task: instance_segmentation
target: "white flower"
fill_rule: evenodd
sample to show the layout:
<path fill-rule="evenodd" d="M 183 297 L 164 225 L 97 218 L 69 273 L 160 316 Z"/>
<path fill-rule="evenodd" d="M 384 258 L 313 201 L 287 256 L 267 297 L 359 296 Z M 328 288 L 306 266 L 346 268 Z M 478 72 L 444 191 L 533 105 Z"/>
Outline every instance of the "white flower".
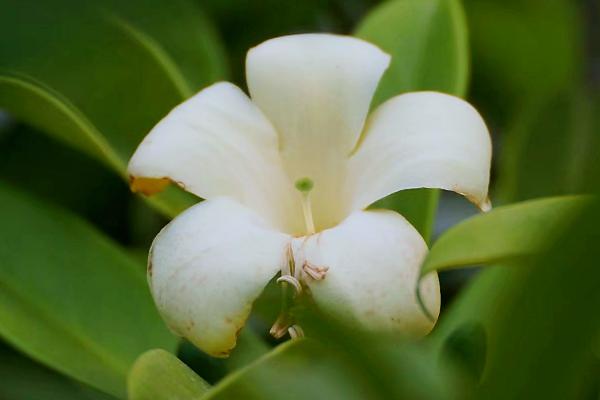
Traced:
<path fill-rule="evenodd" d="M 320 308 L 373 329 L 423 335 L 434 326 L 414 300 L 419 267 L 428 249 L 422 237 L 401 215 L 391 211 L 363 211 L 373 202 L 399 190 L 424 187 L 450 190 L 463 194 L 482 209 L 486 207 L 492 145 L 484 122 L 475 109 L 461 99 L 436 92 L 407 93 L 390 99 L 366 118 L 374 91 L 391 58 L 375 46 L 355 38 L 324 34 L 303 34 L 272 39 L 248 51 L 246 65 L 247 81 L 251 98 L 233 84 L 222 82 L 208 87 L 174 109 L 145 138 L 128 164 L 134 190 L 152 194 L 171 180 L 206 200 L 177 216 L 154 240 L 149 262 L 149 281 L 157 307 L 170 327 L 209 354 L 222 357 L 230 352 L 255 300 L 266 285 L 280 270 L 286 282 L 308 288 Z M 440 295 L 437 275 L 431 274 L 422 281 L 421 291 L 427 308 L 439 314 Z M 290 264 L 296 267 L 290 276 Z"/>

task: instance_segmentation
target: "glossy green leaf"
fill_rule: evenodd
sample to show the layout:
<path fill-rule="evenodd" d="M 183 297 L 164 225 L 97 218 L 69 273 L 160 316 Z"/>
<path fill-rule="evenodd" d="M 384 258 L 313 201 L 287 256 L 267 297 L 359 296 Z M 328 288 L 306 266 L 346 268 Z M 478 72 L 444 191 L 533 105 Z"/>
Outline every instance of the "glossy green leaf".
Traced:
<path fill-rule="evenodd" d="M 79 382 L 75 381 L 48 369 L 17 353 L 0 345 L 0 398 L 4 400 L 111 400 L 116 398 L 95 390 Z"/>
<path fill-rule="evenodd" d="M 542 253 L 509 267 L 500 264 L 483 270 L 442 316 L 429 342 L 442 351 L 450 337 L 465 326 L 480 324 L 484 329 L 488 345 L 483 377 L 477 398 L 486 399 L 527 398 L 581 398 L 587 386 L 597 384 L 597 377 L 591 378 L 586 372 L 594 373 L 594 351 L 600 331 L 600 320 L 596 317 L 600 304 L 600 293 L 597 289 L 600 273 L 596 265 L 599 255 L 597 224 L 600 217 L 598 200 L 592 200 L 583 206 L 549 242 Z"/>
<path fill-rule="evenodd" d="M 487 264 L 503 263 L 532 256 L 541 253 L 548 245 L 556 234 L 566 227 L 590 200 L 587 196 L 565 196 L 534 200 L 507 206 L 498 207 L 487 213 L 478 215 L 460 223 L 447 231 L 435 242 L 421 268 L 421 277 L 430 272 Z"/>
<path fill-rule="evenodd" d="M 156 311 L 147 287 L 143 266 L 135 262 L 120 248 L 77 217 L 2 185 L 0 189 L 0 218 L 2 225 L 0 232 L 0 335 L 15 346 L 35 359 L 61 372 L 114 395 L 124 397 L 127 372 L 139 354 L 150 348 L 174 349 L 177 341 L 167 330 Z"/>
<path fill-rule="evenodd" d="M 155 349 L 142 354 L 136 361 L 129 374 L 128 381 L 128 400 L 187 400 L 198 399 L 209 389 L 209 385 L 193 371 L 177 358 L 170 353 L 160 349 Z"/>
<path fill-rule="evenodd" d="M 378 45 L 392 56 L 392 62 L 379 85 L 373 102 L 374 106 L 396 95 L 409 91 L 434 90 L 461 96 L 465 95 L 468 79 L 468 38 L 463 8 L 458 0 L 392 0 L 375 7 L 359 25 L 355 32 L 357 36 Z M 420 189 L 398 192 L 378 202 L 374 206 L 396 210 L 405 216 L 427 240 L 430 236 L 439 195 L 436 190 Z"/>
<path fill-rule="evenodd" d="M 468 79 L 468 40 L 464 12 L 459 1 L 453 0 L 393 0 L 384 3 L 377 7 L 361 22 L 356 31 L 357 36 L 378 45 L 392 56 L 392 62 L 379 85 L 374 102 L 376 104 L 403 92 L 422 90 L 435 90 L 461 96 L 465 95 Z"/>
<path fill-rule="evenodd" d="M 92 3 L 69 0 L 42 2 L 11 0 L 4 4 L 0 19 L 0 37 L 11 38 L 0 43 L 0 106 L 18 118 L 39 128 L 43 131 L 101 161 L 125 178 L 127 160 L 146 133 L 172 108 L 201 87 L 222 77 L 225 73 L 223 55 L 212 27 L 194 3 L 187 0 L 178 0 L 166 3 L 158 0 L 125 2 L 110 0 Z M 151 201 L 160 211 L 172 216 L 192 202 L 179 194 L 167 193 Z"/>
<path fill-rule="evenodd" d="M 495 334 L 494 351 L 490 356 L 478 395 L 481 399 L 520 399 L 531 398 L 554 399 L 570 399 L 583 398 L 587 378 L 585 373 L 595 361 L 593 351 L 598 342 L 600 331 L 600 319 L 597 314 L 600 307 L 600 292 L 598 288 L 600 273 L 597 262 L 600 257 L 598 222 L 600 218 L 600 202 L 589 202 L 552 242 L 548 249 L 519 272 L 515 272 L 509 294 L 496 304 L 498 310 L 486 316 L 488 329 Z"/>

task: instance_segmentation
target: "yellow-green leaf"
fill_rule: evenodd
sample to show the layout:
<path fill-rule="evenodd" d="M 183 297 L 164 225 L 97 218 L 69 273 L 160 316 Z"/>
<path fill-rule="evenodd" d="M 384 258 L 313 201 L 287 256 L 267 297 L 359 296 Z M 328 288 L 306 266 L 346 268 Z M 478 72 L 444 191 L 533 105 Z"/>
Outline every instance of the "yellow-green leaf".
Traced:
<path fill-rule="evenodd" d="M 155 349 L 142 354 L 136 361 L 129 374 L 128 381 L 128 400 L 188 400 L 199 399 L 211 386 L 177 358 L 168 352 L 160 349 Z"/>
<path fill-rule="evenodd" d="M 475 216 L 453 227 L 441 236 L 433 245 L 421 269 L 421 277 L 430 272 L 471 266 L 488 265 L 533 256 L 544 250 L 553 237 L 561 231 L 577 214 L 591 198 L 584 196 L 565 196 L 539 199 L 497 208 L 487 213 Z"/>

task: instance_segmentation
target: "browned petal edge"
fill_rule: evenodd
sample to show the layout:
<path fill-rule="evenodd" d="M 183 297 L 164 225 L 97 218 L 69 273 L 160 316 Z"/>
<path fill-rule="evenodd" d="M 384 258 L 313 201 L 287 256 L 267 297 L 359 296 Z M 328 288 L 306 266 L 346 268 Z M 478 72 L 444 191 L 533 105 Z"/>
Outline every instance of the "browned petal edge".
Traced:
<path fill-rule="evenodd" d="M 482 200 L 476 196 L 459 190 L 457 186 L 453 186 L 450 190 L 455 192 L 465 197 L 468 201 L 472 203 L 482 212 L 487 212 L 492 209 L 492 205 L 489 196 L 487 196 Z"/>
<path fill-rule="evenodd" d="M 149 196 L 162 191 L 171 183 L 170 179 L 165 177 L 161 178 L 135 177 L 131 175 L 129 178 L 129 182 L 131 191 L 135 193 L 141 193 L 144 195 Z"/>
<path fill-rule="evenodd" d="M 153 246 L 151 246 L 149 251 L 147 263 L 147 278 L 148 276 L 150 287 L 151 285 L 151 281 L 153 274 L 153 259 L 152 261 L 153 255 Z"/>
<path fill-rule="evenodd" d="M 225 337 L 223 345 L 224 350 L 207 352 L 210 355 L 216 358 L 228 358 L 236 347 L 238 342 L 239 336 L 246 325 L 247 320 L 250 316 L 252 307 L 254 301 L 253 301 L 246 304 L 242 313 L 236 316 L 225 316 L 224 319 L 227 324 L 232 325 L 235 329 L 234 337 Z M 194 326 L 192 322 L 189 325 L 185 327 L 186 333 L 190 333 Z M 193 342 L 189 336 L 188 340 L 192 341 L 199 349 L 203 347 Z M 181 336 L 187 337 L 185 334 Z"/>

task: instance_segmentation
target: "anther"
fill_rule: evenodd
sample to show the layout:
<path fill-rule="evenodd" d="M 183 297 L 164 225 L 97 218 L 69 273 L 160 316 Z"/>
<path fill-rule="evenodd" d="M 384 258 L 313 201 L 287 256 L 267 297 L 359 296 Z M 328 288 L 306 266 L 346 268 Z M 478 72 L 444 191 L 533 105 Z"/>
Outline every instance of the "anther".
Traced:
<path fill-rule="evenodd" d="M 325 266 L 315 266 L 305 261 L 302 266 L 302 269 L 304 273 L 314 280 L 323 280 L 326 276 L 327 272 L 329 268 Z"/>
<path fill-rule="evenodd" d="M 288 328 L 288 332 L 291 338 L 292 339 L 296 339 L 301 338 L 305 336 L 303 330 L 299 325 L 295 324 Z"/>
<path fill-rule="evenodd" d="M 282 275 L 290 275 L 294 277 L 296 276 L 295 265 L 295 261 L 293 253 L 292 245 L 290 242 L 287 247 L 287 261 L 288 271 L 283 271 L 282 269 Z"/>
<path fill-rule="evenodd" d="M 291 284 L 295 289 L 297 294 L 300 294 L 302 291 L 302 287 L 299 281 L 294 277 L 290 275 L 283 275 L 277 279 L 277 283 L 280 283 L 285 282 Z"/>
<path fill-rule="evenodd" d="M 283 337 L 289 330 L 291 328 L 289 320 L 289 316 L 286 314 L 281 314 L 277 319 L 271 328 L 269 332 L 275 339 L 279 339 Z"/>

